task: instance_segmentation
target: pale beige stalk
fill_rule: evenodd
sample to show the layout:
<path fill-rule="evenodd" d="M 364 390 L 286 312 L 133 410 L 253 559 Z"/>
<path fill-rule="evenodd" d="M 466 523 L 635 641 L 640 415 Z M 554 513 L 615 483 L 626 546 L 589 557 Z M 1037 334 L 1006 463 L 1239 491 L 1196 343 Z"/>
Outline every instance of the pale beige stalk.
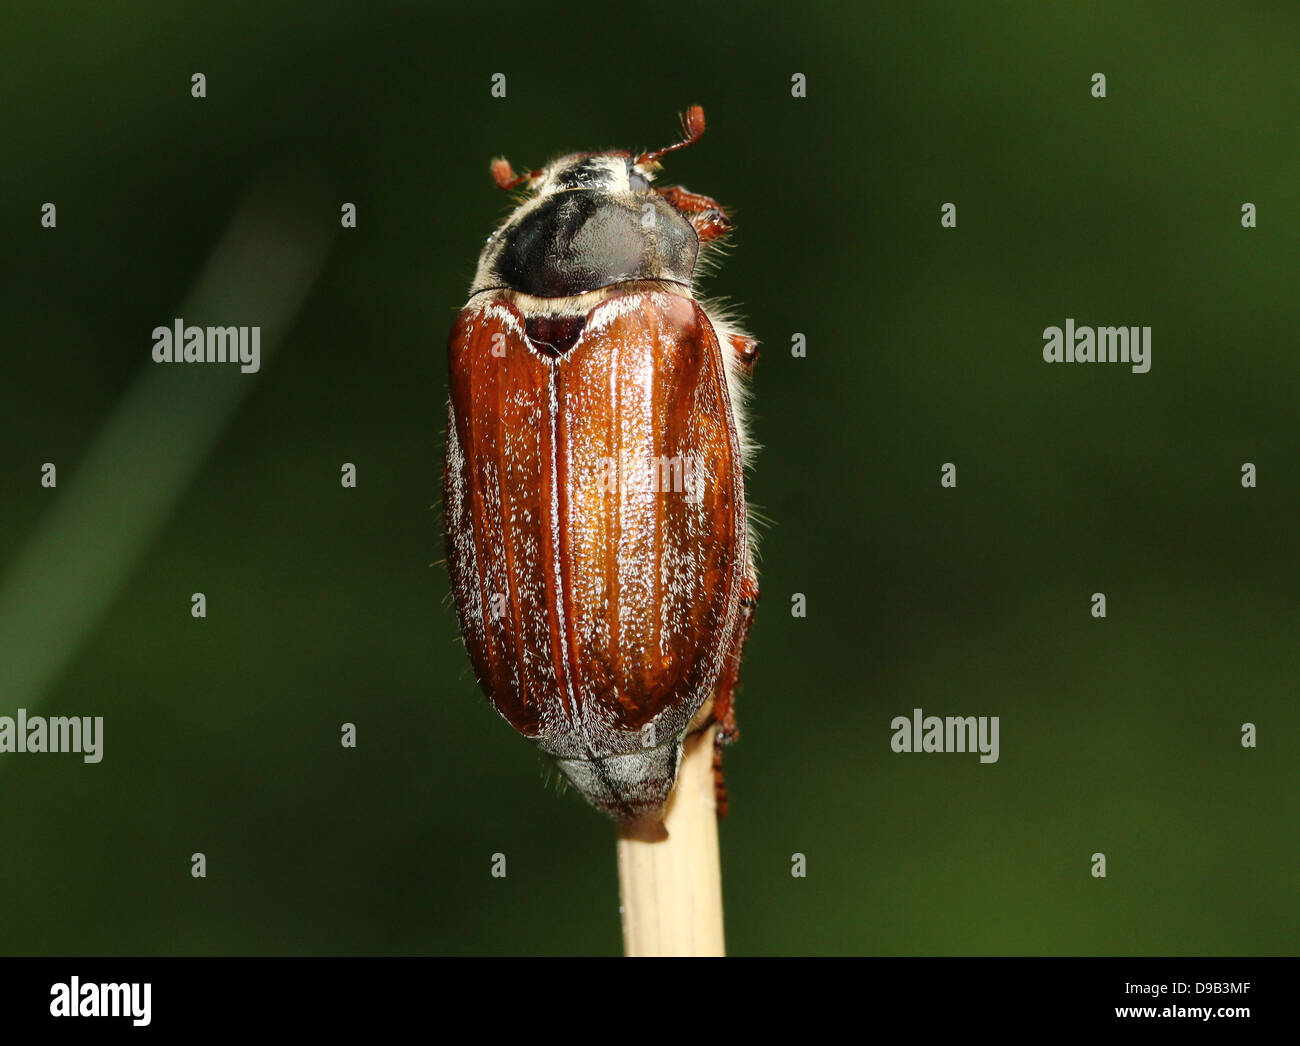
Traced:
<path fill-rule="evenodd" d="M 669 838 L 652 843 L 621 832 L 617 842 L 624 952 L 625 956 L 721 956 L 725 954 L 720 865 L 713 767 L 715 725 L 687 737 L 677 783 L 669 801 L 665 822 Z"/>

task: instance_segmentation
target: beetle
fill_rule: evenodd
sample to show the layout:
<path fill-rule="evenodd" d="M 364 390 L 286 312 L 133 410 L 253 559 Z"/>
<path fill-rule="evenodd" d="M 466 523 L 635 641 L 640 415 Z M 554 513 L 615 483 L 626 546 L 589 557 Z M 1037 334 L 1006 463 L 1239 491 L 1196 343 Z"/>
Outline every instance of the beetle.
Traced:
<path fill-rule="evenodd" d="M 719 203 L 679 186 L 655 187 L 661 157 L 698 141 L 706 127 L 701 106 L 684 113 L 680 140 L 652 152 L 579 152 L 517 176 L 506 159 L 494 159 L 489 170 L 500 189 L 524 191 L 517 206 L 485 242 L 470 292 L 449 336 L 449 402 L 443 488 L 447 558 L 461 634 L 479 683 L 501 716 L 548 755 L 585 799 L 631 831 L 658 838 L 688 732 L 717 723 L 714 763 L 721 816 L 726 810 L 720 747 L 736 737 L 734 698 L 741 656 L 759 593 L 744 488 L 744 468 L 751 454 L 743 413 L 746 385 L 759 349 L 723 310 L 698 301 L 694 291 L 701 255 L 731 228 Z"/>

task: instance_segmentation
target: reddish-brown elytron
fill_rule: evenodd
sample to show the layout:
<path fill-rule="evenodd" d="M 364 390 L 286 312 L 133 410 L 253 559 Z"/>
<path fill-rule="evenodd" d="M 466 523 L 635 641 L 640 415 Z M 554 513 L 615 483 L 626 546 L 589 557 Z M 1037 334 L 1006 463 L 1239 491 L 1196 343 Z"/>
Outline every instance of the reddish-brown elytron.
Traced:
<path fill-rule="evenodd" d="M 533 191 L 487 242 L 467 304 L 449 339 L 450 397 L 443 499 L 448 558 L 462 634 L 479 682 L 505 720 L 547 752 L 589 801 L 623 823 L 660 825 L 688 731 L 716 720 L 723 743 L 735 736 L 733 700 L 742 648 L 758 592 L 746 519 L 742 462 L 747 451 L 740 401 L 757 344 L 693 298 L 693 281 L 699 250 L 730 227 L 718 203 L 679 187 L 653 188 L 658 157 L 694 141 L 704 132 L 703 110 L 689 109 L 682 141 L 654 153 L 579 153 L 519 177 L 503 159 L 491 165 L 499 186 Z"/>

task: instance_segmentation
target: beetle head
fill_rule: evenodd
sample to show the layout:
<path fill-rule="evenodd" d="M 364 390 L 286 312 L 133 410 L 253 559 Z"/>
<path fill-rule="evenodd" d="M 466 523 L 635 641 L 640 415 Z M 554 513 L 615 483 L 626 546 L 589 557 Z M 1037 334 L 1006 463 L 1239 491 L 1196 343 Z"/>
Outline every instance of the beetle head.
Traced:
<path fill-rule="evenodd" d="M 683 118 L 683 139 L 663 148 L 637 154 L 621 151 L 572 154 L 519 176 L 503 157 L 492 161 L 493 180 L 503 189 L 525 189 L 531 194 L 490 237 L 483 251 L 471 294 L 493 289 L 509 289 L 544 298 L 569 297 L 629 280 L 664 280 L 691 285 L 700 240 L 691 225 L 671 203 L 651 188 L 660 157 L 696 141 L 705 131 L 703 108 L 693 105 Z"/>

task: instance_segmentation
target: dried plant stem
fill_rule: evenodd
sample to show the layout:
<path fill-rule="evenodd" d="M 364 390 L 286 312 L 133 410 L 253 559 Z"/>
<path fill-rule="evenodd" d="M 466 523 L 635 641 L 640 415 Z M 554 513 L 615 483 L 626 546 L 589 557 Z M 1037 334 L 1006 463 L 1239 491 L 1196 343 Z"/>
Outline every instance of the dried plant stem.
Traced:
<path fill-rule="evenodd" d="M 670 799 L 665 820 L 669 838 L 652 843 L 621 832 L 617 842 L 624 952 L 625 956 L 720 956 L 725 955 L 720 866 L 713 768 L 715 726 L 711 726 L 686 738 L 677 784 Z"/>

